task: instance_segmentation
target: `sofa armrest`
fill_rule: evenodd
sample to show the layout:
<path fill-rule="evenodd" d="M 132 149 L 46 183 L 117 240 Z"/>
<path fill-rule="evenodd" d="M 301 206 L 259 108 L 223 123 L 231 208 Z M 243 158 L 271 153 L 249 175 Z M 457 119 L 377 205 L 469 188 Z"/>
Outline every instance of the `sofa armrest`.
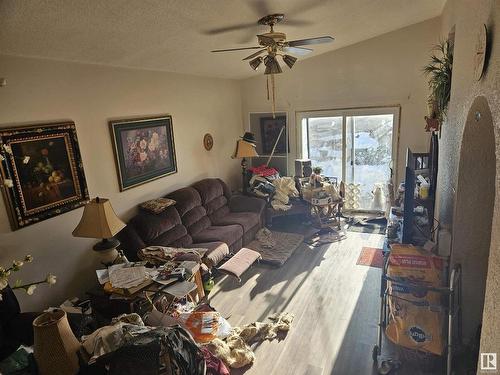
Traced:
<path fill-rule="evenodd" d="M 264 210 L 266 205 L 266 201 L 264 199 L 242 195 L 233 195 L 229 202 L 229 207 L 231 212 L 253 212 L 261 214 Z"/>

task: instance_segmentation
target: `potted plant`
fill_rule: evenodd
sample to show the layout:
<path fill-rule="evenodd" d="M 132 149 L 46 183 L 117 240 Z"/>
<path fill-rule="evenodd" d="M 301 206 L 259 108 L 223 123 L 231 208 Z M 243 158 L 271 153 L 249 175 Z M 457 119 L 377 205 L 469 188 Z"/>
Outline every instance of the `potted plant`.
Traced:
<path fill-rule="evenodd" d="M 429 77 L 428 83 L 430 91 L 428 99 L 429 115 L 425 116 L 426 124 L 426 131 L 438 131 L 445 118 L 448 105 L 450 100 L 452 71 L 453 65 L 453 49 L 449 41 L 443 41 L 433 48 L 434 53 L 431 56 L 430 62 L 423 69 L 425 75 Z"/>
<path fill-rule="evenodd" d="M 21 269 L 27 263 L 31 263 L 34 258 L 30 255 L 26 255 L 23 260 L 14 260 L 9 267 L 5 267 L 0 266 L 0 360 L 6 357 L 17 349 L 20 343 L 24 342 L 25 336 L 32 336 L 31 321 L 35 317 L 31 315 L 31 319 L 26 319 L 26 324 L 24 324 L 23 329 L 14 336 L 7 334 L 9 330 L 7 328 L 12 321 L 20 315 L 20 307 L 13 290 L 18 289 L 24 290 L 28 295 L 32 295 L 39 284 L 45 283 L 52 285 L 56 283 L 56 275 L 48 274 L 44 280 L 28 283 L 24 283 L 20 280 L 16 280 L 11 286 L 9 283 L 9 279 L 13 274 Z M 26 331 L 31 331 L 31 334 L 26 334 Z"/>

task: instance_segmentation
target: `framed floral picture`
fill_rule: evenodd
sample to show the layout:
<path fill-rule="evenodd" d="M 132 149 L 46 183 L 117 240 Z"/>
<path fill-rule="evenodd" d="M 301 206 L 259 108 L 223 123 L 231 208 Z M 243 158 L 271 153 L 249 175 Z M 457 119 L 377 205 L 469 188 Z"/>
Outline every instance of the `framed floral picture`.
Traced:
<path fill-rule="evenodd" d="M 147 118 L 110 121 L 110 127 L 114 144 L 120 190 L 122 191 L 177 172 L 177 168 L 173 132 L 172 119 L 169 115 L 161 117 Z"/>
<path fill-rule="evenodd" d="M 16 230 L 74 209 L 84 205 L 89 199 L 83 166 L 80 154 L 76 129 L 74 122 L 42 124 L 10 128 L 0 128 L 0 169 L 3 195 L 7 206 L 12 228 Z"/>

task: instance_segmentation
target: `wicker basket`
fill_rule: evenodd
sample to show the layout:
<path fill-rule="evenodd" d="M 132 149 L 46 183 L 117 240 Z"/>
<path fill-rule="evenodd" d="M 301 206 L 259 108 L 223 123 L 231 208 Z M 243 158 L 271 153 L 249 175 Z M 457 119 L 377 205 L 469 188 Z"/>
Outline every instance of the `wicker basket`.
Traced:
<path fill-rule="evenodd" d="M 65 312 L 61 310 L 53 310 L 55 311 L 45 313 L 36 318 L 33 323 L 34 333 L 34 354 L 40 375 L 75 375 L 79 369 L 77 353 L 81 345 L 71 330 Z"/>

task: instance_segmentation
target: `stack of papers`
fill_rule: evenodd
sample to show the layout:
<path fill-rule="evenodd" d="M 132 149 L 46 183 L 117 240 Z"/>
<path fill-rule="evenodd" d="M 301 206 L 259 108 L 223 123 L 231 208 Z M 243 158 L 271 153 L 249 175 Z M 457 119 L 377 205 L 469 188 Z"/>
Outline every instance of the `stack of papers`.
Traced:
<path fill-rule="evenodd" d="M 123 289 L 132 288 L 139 285 L 145 281 L 147 277 L 146 272 L 146 268 L 143 266 L 128 267 L 124 267 L 121 263 L 117 265 L 114 265 L 108 268 L 109 278 L 110 283 L 113 288 L 121 288 Z"/>

